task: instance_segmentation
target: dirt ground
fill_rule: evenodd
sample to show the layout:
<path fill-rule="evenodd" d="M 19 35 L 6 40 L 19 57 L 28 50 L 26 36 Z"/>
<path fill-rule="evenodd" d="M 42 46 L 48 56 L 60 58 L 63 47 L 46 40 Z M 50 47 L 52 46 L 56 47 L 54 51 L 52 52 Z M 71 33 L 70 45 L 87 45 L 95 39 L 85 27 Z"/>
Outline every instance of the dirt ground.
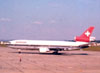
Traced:
<path fill-rule="evenodd" d="M 38 51 L 23 51 L 22 54 L 18 54 L 17 51 L 17 50 L 9 48 L 0 47 L 0 73 L 100 73 L 100 52 L 95 52 L 89 51 L 91 52 L 85 51 L 66 51 L 60 53 L 63 53 L 58 55 L 54 55 L 51 53 L 41 54 L 40 55 Z"/>

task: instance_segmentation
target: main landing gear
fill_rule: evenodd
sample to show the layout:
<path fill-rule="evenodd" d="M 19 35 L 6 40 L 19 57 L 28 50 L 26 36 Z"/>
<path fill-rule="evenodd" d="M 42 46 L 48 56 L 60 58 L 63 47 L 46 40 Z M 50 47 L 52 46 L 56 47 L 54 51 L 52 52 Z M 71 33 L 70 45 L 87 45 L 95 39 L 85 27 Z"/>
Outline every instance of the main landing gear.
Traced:
<path fill-rule="evenodd" d="M 58 54 L 58 50 L 56 50 L 52 53 L 54 54 Z"/>

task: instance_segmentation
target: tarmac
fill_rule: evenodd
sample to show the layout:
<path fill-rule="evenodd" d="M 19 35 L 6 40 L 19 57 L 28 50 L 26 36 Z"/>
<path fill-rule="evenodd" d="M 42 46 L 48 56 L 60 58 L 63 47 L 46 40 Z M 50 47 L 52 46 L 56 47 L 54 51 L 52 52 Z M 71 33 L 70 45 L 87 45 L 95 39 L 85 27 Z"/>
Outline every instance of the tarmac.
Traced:
<path fill-rule="evenodd" d="M 59 53 L 61 54 L 55 55 L 51 53 L 51 52 L 43 54 L 41 54 L 37 51 L 34 51 L 22 50 L 22 52 L 23 53 L 19 54 L 16 49 L 13 49 L 5 47 L 0 47 L 0 73 L 100 73 L 100 52 L 86 51 L 66 51 Z"/>

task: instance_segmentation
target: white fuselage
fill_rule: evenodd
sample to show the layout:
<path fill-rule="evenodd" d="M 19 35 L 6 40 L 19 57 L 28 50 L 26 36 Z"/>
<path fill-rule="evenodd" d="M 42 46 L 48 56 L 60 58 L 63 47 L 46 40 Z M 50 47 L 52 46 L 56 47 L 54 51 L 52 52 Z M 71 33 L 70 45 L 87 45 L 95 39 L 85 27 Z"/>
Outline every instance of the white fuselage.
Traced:
<path fill-rule="evenodd" d="M 61 47 L 65 46 L 63 47 L 74 46 L 74 47 L 77 46 L 75 47 L 80 46 L 88 45 L 88 43 L 86 42 L 76 42 L 62 41 L 54 41 L 40 40 L 14 40 L 9 42 L 11 43 L 9 44 L 16 45 L 27 45 L 40 46 L 58 46 L 56 47 L 63 46 Z"/>
<path fill-rule="evenodd" d="M 30 49 L 35 50 L 39 50 L 41 52 L 47 52 L 51 50 L 55 51 L 59 51 L 66 50 L 64 51 L 68 50 L 72 50 L 81 49 L 83 47 L 89 46 L 88 45 L 88 43 L 86 42 L 76 42 L 62 41 L 54 41 L 40 40 L 14 40 L 9 42 L 10 46 L 8 47 L 15 48 L 20 49 L 18 48 L 22 49 L 25 48 L 23 49 L 28 49 L 29 50 Z"/>

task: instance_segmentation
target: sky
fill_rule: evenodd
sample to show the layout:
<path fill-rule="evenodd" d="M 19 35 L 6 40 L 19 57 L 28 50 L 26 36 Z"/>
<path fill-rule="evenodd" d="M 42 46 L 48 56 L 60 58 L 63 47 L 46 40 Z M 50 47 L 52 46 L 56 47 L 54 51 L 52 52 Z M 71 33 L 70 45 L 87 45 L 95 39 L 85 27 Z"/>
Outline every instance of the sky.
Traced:
<path fill-rule="evenodd" d="M 88 28 L 90 26 L 94 26 L 95 28 L 94 32 L 93 32 L 92 36 L 96 37 L 97 40 L 100 40 L 99 27 L 100 29 L 100 0 L 0 0 L 0 40 L 20 39 L 38 40 L 73 40 L 75 36 L 80 35 L 82 34 L 84 30 Z"/>

